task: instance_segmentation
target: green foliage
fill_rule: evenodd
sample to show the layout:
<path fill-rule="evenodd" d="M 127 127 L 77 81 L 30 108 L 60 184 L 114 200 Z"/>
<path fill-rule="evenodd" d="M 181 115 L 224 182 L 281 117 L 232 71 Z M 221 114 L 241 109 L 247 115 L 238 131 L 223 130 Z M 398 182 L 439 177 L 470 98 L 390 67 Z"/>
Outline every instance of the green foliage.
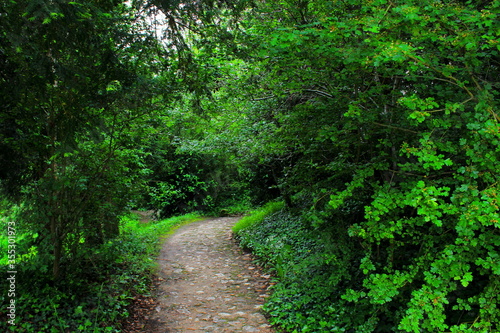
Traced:
<path fill-rule="evenodd" d="M 190 104 L 182 100 L 160 110 L 165 114 L 158 114 L 149 119 L 150 126 L 147 131 L 147 135 L 141 137 L 141 144 L 145 157 L 143 162 L 147 169 L 147 173 L 143 179 L 147 182 L 147 186 L 137 206 L 157 210 L 161 216 L 171 216 L 188 212 L 198 211 L 214 215 L 236 214 L 244 212 L 253 204 L 251 188 L 247 181 L 248 175 L 234 161 L 228 158 L 227 153 L 219 150 L 202 138 L 213 130 L 206 118 L 195 113 L 184 112 L 184 108 L 189 108 Z M 183 127 L 185 123 L 194 124 L 191 128 Z"/>
<path fill-rule="evenodd" d="M 498 288 L 500 281 L 498 227 L 499 161 L 499 1 L 365 1 L 287 0 L 215 2 L 133 1 L 131 5 L 114 1 L 36 1 L 7 1 L 0 11 L 0 102 L 4 108 L 0 116 L 0 177 L 3 190 L 23 205 L 12 207 L 20 232 L 24 273 L 36 271 L 42 282 L 52 270 L 56 285 L 73 276 L 81 262 L 94 257 L 118 234 L 117 218 L 128 205 L 151 207 L 166 215 L 198 210 L 228 215 L 275 199 L 282 200 L 289 211 L 271 215 L 282 204 L 274 204 L 241 221 L 234 230 L 243 243 L 273 264 L 280 281 L 267 307 L 277 323 L 292 331 L 421 332 L 494 332 L 499 330 Z M 141 13 L 158 9 L 165 15 L 166 39 L 162 45 L 136 17 Z M 65 320 L 53 320 L 49 323 L 64 330 Z M 67 295 L 54 293 L 54 306 Z M 132 189 L 145 191 L 140 202 Z"/>
<path fill-rule="evenodd" d="M 234 234 L 238 236 L 247 229 L 251 229 L 263 221 L 265 217 L 274 213 L 278 211 L 283 208 L 284 204 L 283 202 L 270 202 L 265 205 L 257 209 L 250 212 L 249 215 L 243 217 L 233 226 L 232 230 Z"/>
<path fill-rule="evenodd" d="M 159 237 L 166 236 L 182 225 L 191 223 L 203 219 L 198 213 L 189 213 L 187 214 L 181 215 L 157 221 L 152 221 L 146 224 L 141 222 L 136 218 L 124 217 L 123 219 L 125 222 L 122 228 L 131 238 L 135 235 L 144 238 L 139 242 L 145 244 L 148 254 L 154 253 L 158 248 L 156 247 L 160 244 Z"/>
<path fill-rule="evenodd" d="M 247 197 L 238 198 L 234 197 L 236 198 L 231 198 L 221 204 L 222 208 L 214 212 L 214 215 L 221 216 L 231 216 L 249 214 L 252 209 L 253 205 L 251 204 L 251 200 Z"/>
<path fill-rule="evenodd" d="M 4 320 L 0 325 L 4 331 L 21 332 L 59 332 L 68 330 L 72 332 L 120 332 L 120 321 L 128 315 L 128 306 L 137 295 L 149 295 L 151 286 L 151 276 L 157 265 L 154 259 L 158 253 L 161 236 L 167 235 L 180 225 L 195 221 L 200 218 L 195 213 L 170 219 L 145 223 L 141 223 L 136 215 L 125 216 L 121 218 L 121 235 L 89 250 L 79 256 L 79 266 L 74 268 L 72 272 L 67 274 L 64 284 L 54 285 L 44 273 L 29 268 L 36 259 L 36 256 L 23 260 L 26 239 L 18 236 L 18 273 L 16 277 L 16 296 L 17 313 L 16 326 L 10 326 Z M 5 292 L 0 299 L 1 309 L 6 309 L 8 300 Z M 1 316 L 6 316 L 6 312 L 0 311 Z M 1 288 L 7 288 L 4 281 Z M 1 261 L 5 265 L 3 257 Z"/>
<path fill-rule="evenodd" d="M 219 194 L 217 188 L 218 184 L 215 179 L 218 175 L 213 171 L 218 169 L 213 167 L 216 162 L 209 156 L 205 156 L 193 153 L 185 153 L 177 152 L 175 146 L 171 146 L 166 149 L 155 148 L 146 161 L 150 167 L 151 173 L 149 177 L 148 195 L 146 197 L 146 205 L 159 211 L 161 216 L 171 216 L 188 212 L 199 211 L 209 211 L 213 209 Z"/>
<path fill-rule="evenodd" d="M 38 0 L 34 1 L 8 1 L 0 10 L 2 36 L 0 65 L 1 79 L 0 99 L 5 107 L 0 115 L 2 125 L 0 130 L 2 190 L 19 202 L 24 202 L 25 211 L 17 222 L 40 236 L 36 241 L 45 268 L 49 263 L 55 280 L 62 278 L 73 260 L 84 249 L 103 242 L 118 233 L 117 216 L 123 213 L 133 198 L 133 183 L 139 184 L 141 153 L 130 143 L 140 127 L 129 123 L 146 115 L 155 83 L 148 71 L 155 66 L 134 63 L 129 59 L 152 60 L 155 56 L 153 50 L 159 42 L 140 40 L 133 30 L 137 28 L 132 19 L 135 9 L 115 1 L 88 1 L 83 3 Z M 141 55 L 133 51 L 138 43 L 145 52 Z"/>
<path fill-rule="evenodd" d="M 355 326 L 357 332 L 367 332 L 367 328 L 374 326 L 372 321 L 365 322 L 363 315 L 363 307 L 352 306 L 346 301 L 339 297 L 346 286 L 356 285 L 356 269 L 352 262 L 357 262 L 362 251 L 358 246 L 350 241 L 346 231 L 332 226 L 313 227 L 307 224 L 304 219 L 285 210 L 281 210 L 265 217 L 259 224 L 243 230 L 239 234 L 241 245 L 251 250 L 268 269 L 276 275 L 272 294 L 263 309 L 270 315 L 271 322 L 291 332 L 347 331 Z"/>
<path fill-rule="evenodd" d="M 358 271 L 350 275 L 351 282 L 335 289 L 342 301 L 331 300 L 334 307 L 353 309 L 357 320 L 347 323 L 323 310 L 323 324 L 308 323 L 301 318 L 309 318 L 305 308 L 300 317 L 283 320 L 282 325 L 298 331 L 319 331 L 330 319 L 344 329 L 367 332 L 401 331 L 406 332 L 493 332 L 498 330 L 497 296 L 492 292 L 498 289 L 498 162 L 498 106 L 499 2 L 453 1 L 446 5 L 435 1 L 318 1 L 261 1 L 244 16 L 248 37 L 240 40 L 255 48 L 248 56 L 259 71 L 240 76 L 240 82 L 229 85 L 247 87 L 248 104 L 237 102 L 248 107 L 238 126 L 224 135 L 230 142 L 241 143 L 236 150 L 269 167 L 282 197 L 290 208 L 302 216 L 302 223 L 321 229 L 335 226 L 361 246 L 358 259 L 350 259 Z M 284 316 L 292 310 L 284 305 L 273 313 Z M 331 239 L 332 246 L 345 247 L 348 241 Z M 278 237 L 283 230 L 278 227 L 272 237 Z M 285 255 L 289 250 L 284 246 L 281 250 Z"/>

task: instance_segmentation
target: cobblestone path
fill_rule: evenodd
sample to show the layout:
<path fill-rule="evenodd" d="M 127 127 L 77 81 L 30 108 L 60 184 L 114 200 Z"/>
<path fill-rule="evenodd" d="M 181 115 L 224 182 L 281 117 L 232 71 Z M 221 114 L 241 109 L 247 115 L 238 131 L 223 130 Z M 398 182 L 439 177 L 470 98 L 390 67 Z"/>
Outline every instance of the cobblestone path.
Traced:
<path fill-rule="evenodd" d="M 153 315 L 149 319 L 149 332 L 159 333 L 214 332 L 221 333 L 242 332 L 274 333 L 260 309 L 266 297 L 269 284 L 269 275 L 263 275 L 259 268 L 253 265 L 249 254 L 244 254 L 237 246 L 231 236 L 231 228 L 238 218 L 225 217 L 200 221 L 182 227 L 165 241 L 159 258 L 160 266 L 160 281 L 158 291 L 158 303 Z"/>

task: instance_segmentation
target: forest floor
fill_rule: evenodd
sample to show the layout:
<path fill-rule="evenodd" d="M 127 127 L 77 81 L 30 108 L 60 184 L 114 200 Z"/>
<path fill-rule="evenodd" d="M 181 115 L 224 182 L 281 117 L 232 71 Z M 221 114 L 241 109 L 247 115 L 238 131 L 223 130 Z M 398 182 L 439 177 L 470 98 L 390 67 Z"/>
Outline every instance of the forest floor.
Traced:
<path fill-rule="evenodd" d="M 180 228 L 164 241 L 159 258 L 159 269 L 154 297 L 137 299 L 131 310 L 132 315 L 126 324 L 125 332 L 150 332 L 154 333 L 195 332 L 216 332 L 220 333 L 241 332 L 252 332 L 271 333 L 276 331 L 268 324 L 260 309 L 268 295 L 270 276 L 263 273 L 258 266 L 253 263 L 250 254 L 246 254 L 236 245 L 231 232 L 231 228 L 238 218 L 224 217 L 195 222 Z"/>

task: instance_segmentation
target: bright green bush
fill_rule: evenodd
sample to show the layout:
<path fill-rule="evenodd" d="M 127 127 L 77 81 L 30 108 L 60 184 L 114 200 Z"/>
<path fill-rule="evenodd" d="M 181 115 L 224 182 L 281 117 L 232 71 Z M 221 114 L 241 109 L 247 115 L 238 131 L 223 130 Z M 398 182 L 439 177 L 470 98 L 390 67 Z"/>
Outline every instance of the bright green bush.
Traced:
<path fill-rule="evenodd" d="M 257 225 L 258 223 L 262 222 L 265 217 L 285 207 L 283 202 L 270 202 L 262 207 L 253 211 L 247 216 L 246 216 L 241 219 L 233 226 L 232 230 L 234 234 L 239 235 L 241 231 L 253 226 Z"/>
<path fill-rule="evenodd" d="M 213 215 L 220 216 L 228 216 L 241 215 L 247 213 L 252 210 L 252 205 L 249 199 L 245 198 L 239 201 L 235 200 L 227 201 L 228 205 L 222 205 L 223 208 L 215 210 Z"/>

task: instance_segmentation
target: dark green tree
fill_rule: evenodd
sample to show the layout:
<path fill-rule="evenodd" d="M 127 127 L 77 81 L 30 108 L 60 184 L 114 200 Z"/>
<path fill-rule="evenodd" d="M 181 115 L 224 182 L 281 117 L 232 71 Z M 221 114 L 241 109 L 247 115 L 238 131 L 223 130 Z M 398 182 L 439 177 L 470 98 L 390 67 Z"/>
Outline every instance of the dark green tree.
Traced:
<path fill-rule="evenodd" d="M 3 108 L 1 114 L 1 153 L 2 185 L 7 192 L 18 197 L 23 193 L 28 211 L 25 215 L 27 226 L 32 232 L 40 234 L 39 242 L 43 242 L 43 254 L 49 256 L 54 264 L 52 270 L 55 278 L 59 278 L 61 261 L 69 260 L 70 254 L 77 252 L 78 244 L 92 240 L 98 242 L 117 233 L 117 215 L 125 206 L 126 193 L 131 187 L 132 173 L 128 171 L 136 161 L 127 138 L 133 121 L 144 114 L 153 95 L 153 82 L 148 77 L 152 67 L 160 62 L 153 51 L 158 43 L 147 34 L 142 33 L 136 19 L 137 12 L 130 6 L 117 1 L 88 1 L 84 3 L 65 1 L 9 1 L 3 5 L 0 13 L 1 95 Z M 146 64 L 146 56 L 152 61 L 152 65 Z"/>

